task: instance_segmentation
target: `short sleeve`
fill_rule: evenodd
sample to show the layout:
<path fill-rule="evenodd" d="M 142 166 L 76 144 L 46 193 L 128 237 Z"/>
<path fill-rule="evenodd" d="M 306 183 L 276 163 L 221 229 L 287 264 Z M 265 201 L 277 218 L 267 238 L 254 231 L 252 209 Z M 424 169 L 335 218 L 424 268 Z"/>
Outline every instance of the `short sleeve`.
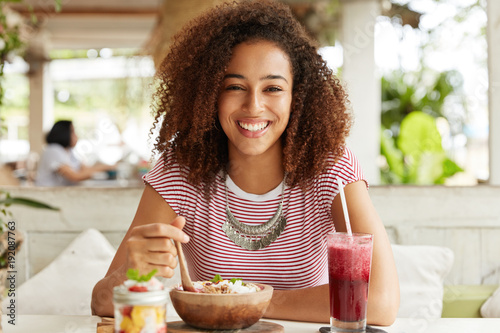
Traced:
<path fill-rule="evenodd" d="M 348 184 L 363 180 L 368 188 L 368 183 L 364 176 L 360 165 L 354 153 L 348 148 L 345 146 L 343 154 L 337 162 L 332 155 L 328 157 L 328 164 L 326 169 L 317 179 L 315 187 L 317 192 L 316 194 L 324 210 L 330 211 L 334 199 L 339 192 L 337 180 L 339 177 L 344 187 Z"/>
<path fill-rule="evenodd" d="M 337 163 L 338 171 L 335 175 L 335 178 L 339 177 L 341 179 L 344 186 L 362 180 L 366 183 L 368 189 L 369 185 L 364 175 L 361 167 L 357 158 L 354 154 L 349 148 L 345 147 L 343 156 Z"/>
<path fill-rule="evenodd" d="M 185 170 L 175 163 L 170 163 L 170 159 L 173 158 L 172 154 L 168 154 L 167 159 L 169 167 L 165 169 L 165 161 L 163 157 L 160 157 L 152 169 L 143 176 L 143 180 L 152 187 L 155 191 L 161 195 L 174 211 L 177 215 L 182 215 L 183 208 L 185 203 L 186 193 L 187 189 L 193 186 L 187 181 L 187 170 Z"/>
<path fill-rule="evenodd" d="M 68 165 L 73 167 L 71 161 L 70 154 L 67 153 L 63 147 L 59 145 L 52 144 L 48 145 L 44 153 L 46 155 L 45 157 L 48 162 L 48 167 L 50 171 L 55 172 L 63 165 Z"/>

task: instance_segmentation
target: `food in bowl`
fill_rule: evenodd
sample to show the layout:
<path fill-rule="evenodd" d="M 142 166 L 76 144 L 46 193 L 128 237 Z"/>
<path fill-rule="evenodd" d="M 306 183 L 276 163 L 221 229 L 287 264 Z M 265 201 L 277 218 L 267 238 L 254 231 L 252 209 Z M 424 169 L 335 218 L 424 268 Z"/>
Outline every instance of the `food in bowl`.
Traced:
<path fill-rule="evenodd" d="M 178 314 L 185 323 L 194 327 L 206 329 L 239 329 L 248 327 L 254 324 L 260 320 L 264 314 L 271 300 L 273 291 L 273 287 L 269 285 L 254 283 L 246 283 L 238 279 L 236 281 L 226 280 L 221 278 L 214 282 L 214 280 L 194 283 L 195 287 L 199 286 L 196 292 L 183 291 L 180 287 L 173 288 L 170 292 L 171 301 Z"/>
<path fill-rule="evenodd" d="M 192 283 L 197 292 L 201 293 L 216 294 L 240 294 L 256 292 L 261 290 L 261 287 L 259 285 L 252 283 L 247 283 L 243 282 L 241 278 L 235 278 L 228 280 L 223 279 L 218 273 L 212 280 L 206 281 L 197 281 Z M 182 285 L 175 286 L 179 290 L 183 290 Z"/>
<path fill-rule="evenodd" d="M 168 293 L 164 288 L 162 283 L 152 276 L 156 273 L 156 269 L 146 275 L 139 275 L 138 270 L 128 270 L 127 275 L 128 279 L 121 285 L 114 288 L 113 293 L 115 320 L 115 332 L 120 333 L 166 333 L 166 305 L 168 297 Z"/>

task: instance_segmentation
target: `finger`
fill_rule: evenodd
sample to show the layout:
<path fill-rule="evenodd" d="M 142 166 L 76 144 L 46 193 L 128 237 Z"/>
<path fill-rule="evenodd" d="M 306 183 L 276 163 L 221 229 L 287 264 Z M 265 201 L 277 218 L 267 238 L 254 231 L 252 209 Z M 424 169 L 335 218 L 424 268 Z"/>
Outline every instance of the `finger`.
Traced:
<path fill-rule="evenodd" d="M 186 222 L 184 217 L 182 216 L 178 216 L 172 220 L 171 225 L 176 227 L 182 230 Z"/>
<path fill-rule="evenodd" d="M 140 274 L 147 274 L 153 270 L 156 269 L 157 271 L 155 275 L 164 277 L 169 278 L 174 276 L 175 274 L 174 268 L 171 267 L 166 265 L 155 265 L 144 262 L 139 265 L 140 266 L 135 266 L 132 268 L 137 269 L 138 269 Z"/>
<path fill-rule="evenodd" d="M 142 245 L 147 251 L 152 252 L 174 252 L 174 255 L 176 251 L 175 247 L 172 242 L 169 238 L 161 237 L 159 238 L 148 238 L 143 240 L 143 244 Z"/>
<path fill-rule="evenodd" d="M 173 270 L 177 265 L 177 260 L 175 259 L 176 253 L 153 252 L 137 251 L 129 251 L 129 255 L 127 261 L 127 267 L 130 268 L 139 270 L 140 274 L 148 274 L 152 270 L 156 268 L 159 274 L 166 277 L 170 277 Z"/>
<path fill-rule="evenodd" d="M 150 265 L 163 266 L 167 266 L 171 268 L 175 268 L 177 264 L 177 261 L 174 256 L 170 253 L 151 252 L 146 256 L 145 261 L 146 263 Z"/>
<path fill-rule="evenodd" d="M 174 276 L 175 274 L 175 272 L 173 268 L 168 266 L 161 266 L 149 265 L 148 263 L 147 268 L 150 271 L 154 269 L 157 269 L 158 272 L 156 274 L 157 276 L 161 276 L 166 278 L 170 278 Z"/>
<path fill-rule="evenodd" d="M 169 224 L 161 223 L 153 223 L 137 227 L 135 231 L 141 236 L 147 238 L 151 238 L 164 237 L 173 239 L 184 243 L 189 241 L 189 237 L 180 229 L 176 227 Z"/>
<path fill-rule="evenodd" d="M 150 253 L 156 252 L 165 253 L 171 253 L 175 257 L 177 254 L 177 250 L 170 239 L 165 237 L 152 238 L 136 237 L 135 236 L 129 238 L 126 242 L 127 249 L 130 256 L 134 258 L 134 262 L 142 261 L 146 260 L 143 258 Z"/>
<path fill-rule="evenodd" d="M 172 221 L 171 225 L 178 228 L 182 230 L 186 222 L 185 218 L 182 216 L 178 216 Z M 185 235 L 187 236 L 180 242 L 185 243 L 187 243 L 189 240 L 189 235 L 188 237 L 186 233 Z"/>

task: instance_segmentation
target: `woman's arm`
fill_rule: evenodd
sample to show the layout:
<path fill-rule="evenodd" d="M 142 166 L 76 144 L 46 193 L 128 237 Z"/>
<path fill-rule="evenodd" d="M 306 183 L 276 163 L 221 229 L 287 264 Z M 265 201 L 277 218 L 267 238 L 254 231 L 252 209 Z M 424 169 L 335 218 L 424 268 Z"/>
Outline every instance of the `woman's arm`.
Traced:
<path fill-rule="evenodd" d="M 68 165 L 64 164 L 57 169 L 57 173 L 58 173 L 68 180 L 73 182 L 77 182 L 85 180 L 90 179 L 94 173 L 98 172 L 112 170 L 116 168 L 113 166 L 103 164 L 99 164 L 92 166 L 84 166 L 83 164 L 80 170 L 75 170 Z"/>
<path fill-rule="evenodd" d="M 113 316 L 113 287 L 122 283 L 126 278 L 126 271 L 130 268 L 139 269 L 141 274 L 145 274 L 154 269 L 158 270 L 157 275 L 169 278 L 173 276 L 177 261 L 175 257 L 177 253 L 171 239 L 175 239 L 184 243 L 188 241 L 188 236 L 181 230 L 185 222 L 184 217 L 179 217 L 165 201 L 150 185 L 146 185 L 135 216 L 130 227 L 118 249 L 105 277 L 96 284 L 93 290 L 91 304 L 92 314 L 102 316 Z"/>
<path fill-rule="evenodd" d="M 274 290 L 271 302 L 266 312 L 264 317 L 276 319 L 300 321 L 319 322 L 329 322 L 330 307 L 329 302 L 329 284 L 308 288 L 288 290 Z"/>
<path fill-rule="evenodd" d="M 367 323 L 377 325 L 389 325 L 394 322 L 399 306 L 399 285 L 391 247 L 384 227 L 371 202 L 364 182 L 360 181 L 346 186 L 345 191 L 352 231 L 357 232 L 370 233 L 374 235 L 374 243 L 372 265 L 370 280 L 368 308 L 367 313 Z M 291 290 L 275 290 L 271 303 L 266 312 L 265 316 L 269 318 L 317 322 L 328 322 L 330 313 L 329 294 L 329 285 L 323 285 L 315 287 Z M 336 231 L 346 231 L 340 196 L 336 196 L 332 205 L 332 215 L 335 222 Z"/>

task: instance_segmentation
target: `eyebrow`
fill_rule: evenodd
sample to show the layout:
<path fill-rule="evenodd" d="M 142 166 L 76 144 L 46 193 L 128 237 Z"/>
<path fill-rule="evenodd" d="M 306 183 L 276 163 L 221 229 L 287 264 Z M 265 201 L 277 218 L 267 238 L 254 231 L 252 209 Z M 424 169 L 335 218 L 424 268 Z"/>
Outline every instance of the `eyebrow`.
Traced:
<path fill-rule="evenodd" d="M 288 82 L 286 78 L 280 75 L 272 74 L 270 74 L 260 78 L 260 80 L 266 80 L 281 79 L 288 83 Z M 224 77 L 224 79 L 231 78 L 246 79 L 245 76 L 244 76 L 240 74 L 226 74 Z"/>

